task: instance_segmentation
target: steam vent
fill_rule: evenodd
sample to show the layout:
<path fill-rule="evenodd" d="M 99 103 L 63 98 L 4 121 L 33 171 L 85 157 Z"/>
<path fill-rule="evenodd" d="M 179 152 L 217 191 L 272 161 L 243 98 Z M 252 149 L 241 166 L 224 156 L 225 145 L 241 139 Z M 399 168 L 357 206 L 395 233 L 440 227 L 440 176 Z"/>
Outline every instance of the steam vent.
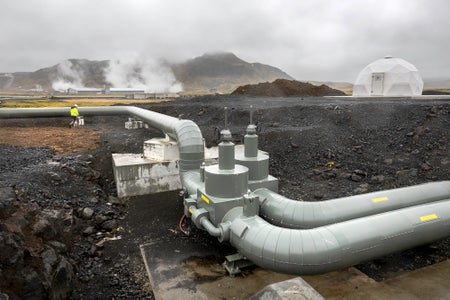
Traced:
<path fill-rule="evenodd" d="M 410 63 L 400 58 L 395 58 L 391 56 L 385 56 L 384 58 L 376 60 L 365 67 L 359 74 L 354 84 L 353 92 L 353 96 L 416 96 L 422 94 L 423 85 L 423 81 L 416 67 Z"/>

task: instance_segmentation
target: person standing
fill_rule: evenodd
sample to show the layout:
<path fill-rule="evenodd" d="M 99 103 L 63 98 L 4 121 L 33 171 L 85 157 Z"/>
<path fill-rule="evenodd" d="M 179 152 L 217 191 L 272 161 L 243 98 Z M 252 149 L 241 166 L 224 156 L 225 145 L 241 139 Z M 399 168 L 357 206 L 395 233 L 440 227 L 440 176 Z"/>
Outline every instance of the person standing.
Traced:
<path fill-rule="evenodd" d="M 79 105 L 75 104 L 70 108 L 70 114 L 72 118 L 72 120 L 69 125 L 70 128 L 79 125 L 78 122 L 79 115 L 78 106 Z"/>

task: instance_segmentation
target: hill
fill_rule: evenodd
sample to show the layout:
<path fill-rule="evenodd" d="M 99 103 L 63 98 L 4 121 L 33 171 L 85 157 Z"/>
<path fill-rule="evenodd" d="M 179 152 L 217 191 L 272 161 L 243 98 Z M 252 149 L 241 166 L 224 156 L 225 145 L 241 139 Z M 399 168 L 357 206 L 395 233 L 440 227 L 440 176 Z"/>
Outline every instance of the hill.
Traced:
<path fill-rule="evenodd" d="M 450 89 L 450 79 L 442 78 L 427 78 L 425 79 L 424 80 L 424 89 L 430 89 L 428 90 L 437 89 Z"/>
<path fill-rule="evenodd" d="M 1 76 L 0 77 L 0 89 L 7 90 L 22 90 L 35 89 L 38 87 L 44 90 L 51 90 L 55 84 L 65 82 L 74 86 L 102 87 L 107 83 L 105 79 L 105 71 L 109 65 L 109 61 L 92 61 L 85 59 L 69 59 L 56 65 L 38 70 L 33 72 L 16 72 Z"/>
<path fill-rule="evenodd" d="M 144 89 L 150 92 L 178 92 L 182 90 L 188 93 L 228 93 L 240 85 L 274 80 L 278 78 L 293 79 L 289 75 L 277 68 L 259 63 L 248 63 L 231 53 L 204 54 L 205 55 L 179 63 L 170 63 L 166 61 L 142 61 L 125 62 L 105 60 L 101 61 L 93 61 L 85 59 L 68 59 L 56 65 L 33 72 L 19 72 L 7 74 L 0 74 L 0 90 L 21 91 L 33 89 L 40 89 L 48 91 L 55 90 L 66 90 L 70 87 L 75 88 L 87 87 L 100 88 L 106 86 L 124 88 L 137 88 Z"/>
<path fill-rule="evenodd" d="M 187 61 L 179 64 L 172 65 L 173 72 L 178 81 L 182 82 L 186 91 L 200 91 L 205 90 L 229 93 L 240 85 L 251 84 L 268 81 L 272 81 L 279 78 L 288 79 L 294 79 L 281 70 L 271 66 L 259 63 L 248 63 L 231 53 L 223 53 L 210 53 Z"/>
<path fill-rule="evenodd" d="M 323 84 L 319 86 L 308 83 L 301 82 L 293 80 L 278 79 L 270 83 L 268 82 L 251 85 L 247 85 L 239 87 L 231 93 L 234 95 L 241 95 L 260 96 L 275 97 L 298 96 L 343 96 L 346 94 L 339 90 L 333 89 L 328 86 Z"/>

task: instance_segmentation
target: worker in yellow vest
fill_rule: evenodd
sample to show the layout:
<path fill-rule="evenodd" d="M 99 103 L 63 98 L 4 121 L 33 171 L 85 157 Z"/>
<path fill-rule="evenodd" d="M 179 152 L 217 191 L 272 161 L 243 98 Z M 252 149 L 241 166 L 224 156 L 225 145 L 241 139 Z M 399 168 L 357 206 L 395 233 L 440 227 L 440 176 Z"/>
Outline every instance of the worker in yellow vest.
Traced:
<path fill-rule="evenodd" d="M 76 104 L 72 106 L 71 105 L 70 113 L 72 120 L 69 125 L 70 128 L 79 125 L 79 121 L 78 120 L 79 116 L 78 105 Z"/>

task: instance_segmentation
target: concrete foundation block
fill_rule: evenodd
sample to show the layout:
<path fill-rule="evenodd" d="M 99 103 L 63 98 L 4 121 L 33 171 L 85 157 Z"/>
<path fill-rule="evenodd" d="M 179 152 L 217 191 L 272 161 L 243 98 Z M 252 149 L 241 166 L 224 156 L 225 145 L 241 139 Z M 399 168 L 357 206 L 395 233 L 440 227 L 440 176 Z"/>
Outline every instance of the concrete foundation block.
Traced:
<path fill-rule="evenodd" d="M 118 197 L 136 196 L 176 190 L 182 188 L 179 175 L 178 161 L 179 157 L 178 146 L 176 142 L 167 138 L 155 138 L 144 142 L 143 150 L 143 154 L 113 154 L 113 167 Z M 248 182 L 249 188 L 253 190 L 264 187 L 274 191 L 278 191 L 278 180 L 270 175 L 262 180 Z M 206 165 L 217 163 L 218 155 L 218 148 L 214 147 L 205 149 L 205 159 Z M 237 156 L 244 151 L 243 145 L 239 145 L 235 147 Z M 139 121 L 129 120 L 132 128 L 134 123 Z"/>
<path fill-rule="evenodd" d="M 168 191 L 176 190 L 181 188 L 178 165 L 176 161 L 157 161 L 144 158 L 139 154 L 113 154 L 113 166 L 118 198 L 129 196 L 133 196 L 150 194 Z"/>

